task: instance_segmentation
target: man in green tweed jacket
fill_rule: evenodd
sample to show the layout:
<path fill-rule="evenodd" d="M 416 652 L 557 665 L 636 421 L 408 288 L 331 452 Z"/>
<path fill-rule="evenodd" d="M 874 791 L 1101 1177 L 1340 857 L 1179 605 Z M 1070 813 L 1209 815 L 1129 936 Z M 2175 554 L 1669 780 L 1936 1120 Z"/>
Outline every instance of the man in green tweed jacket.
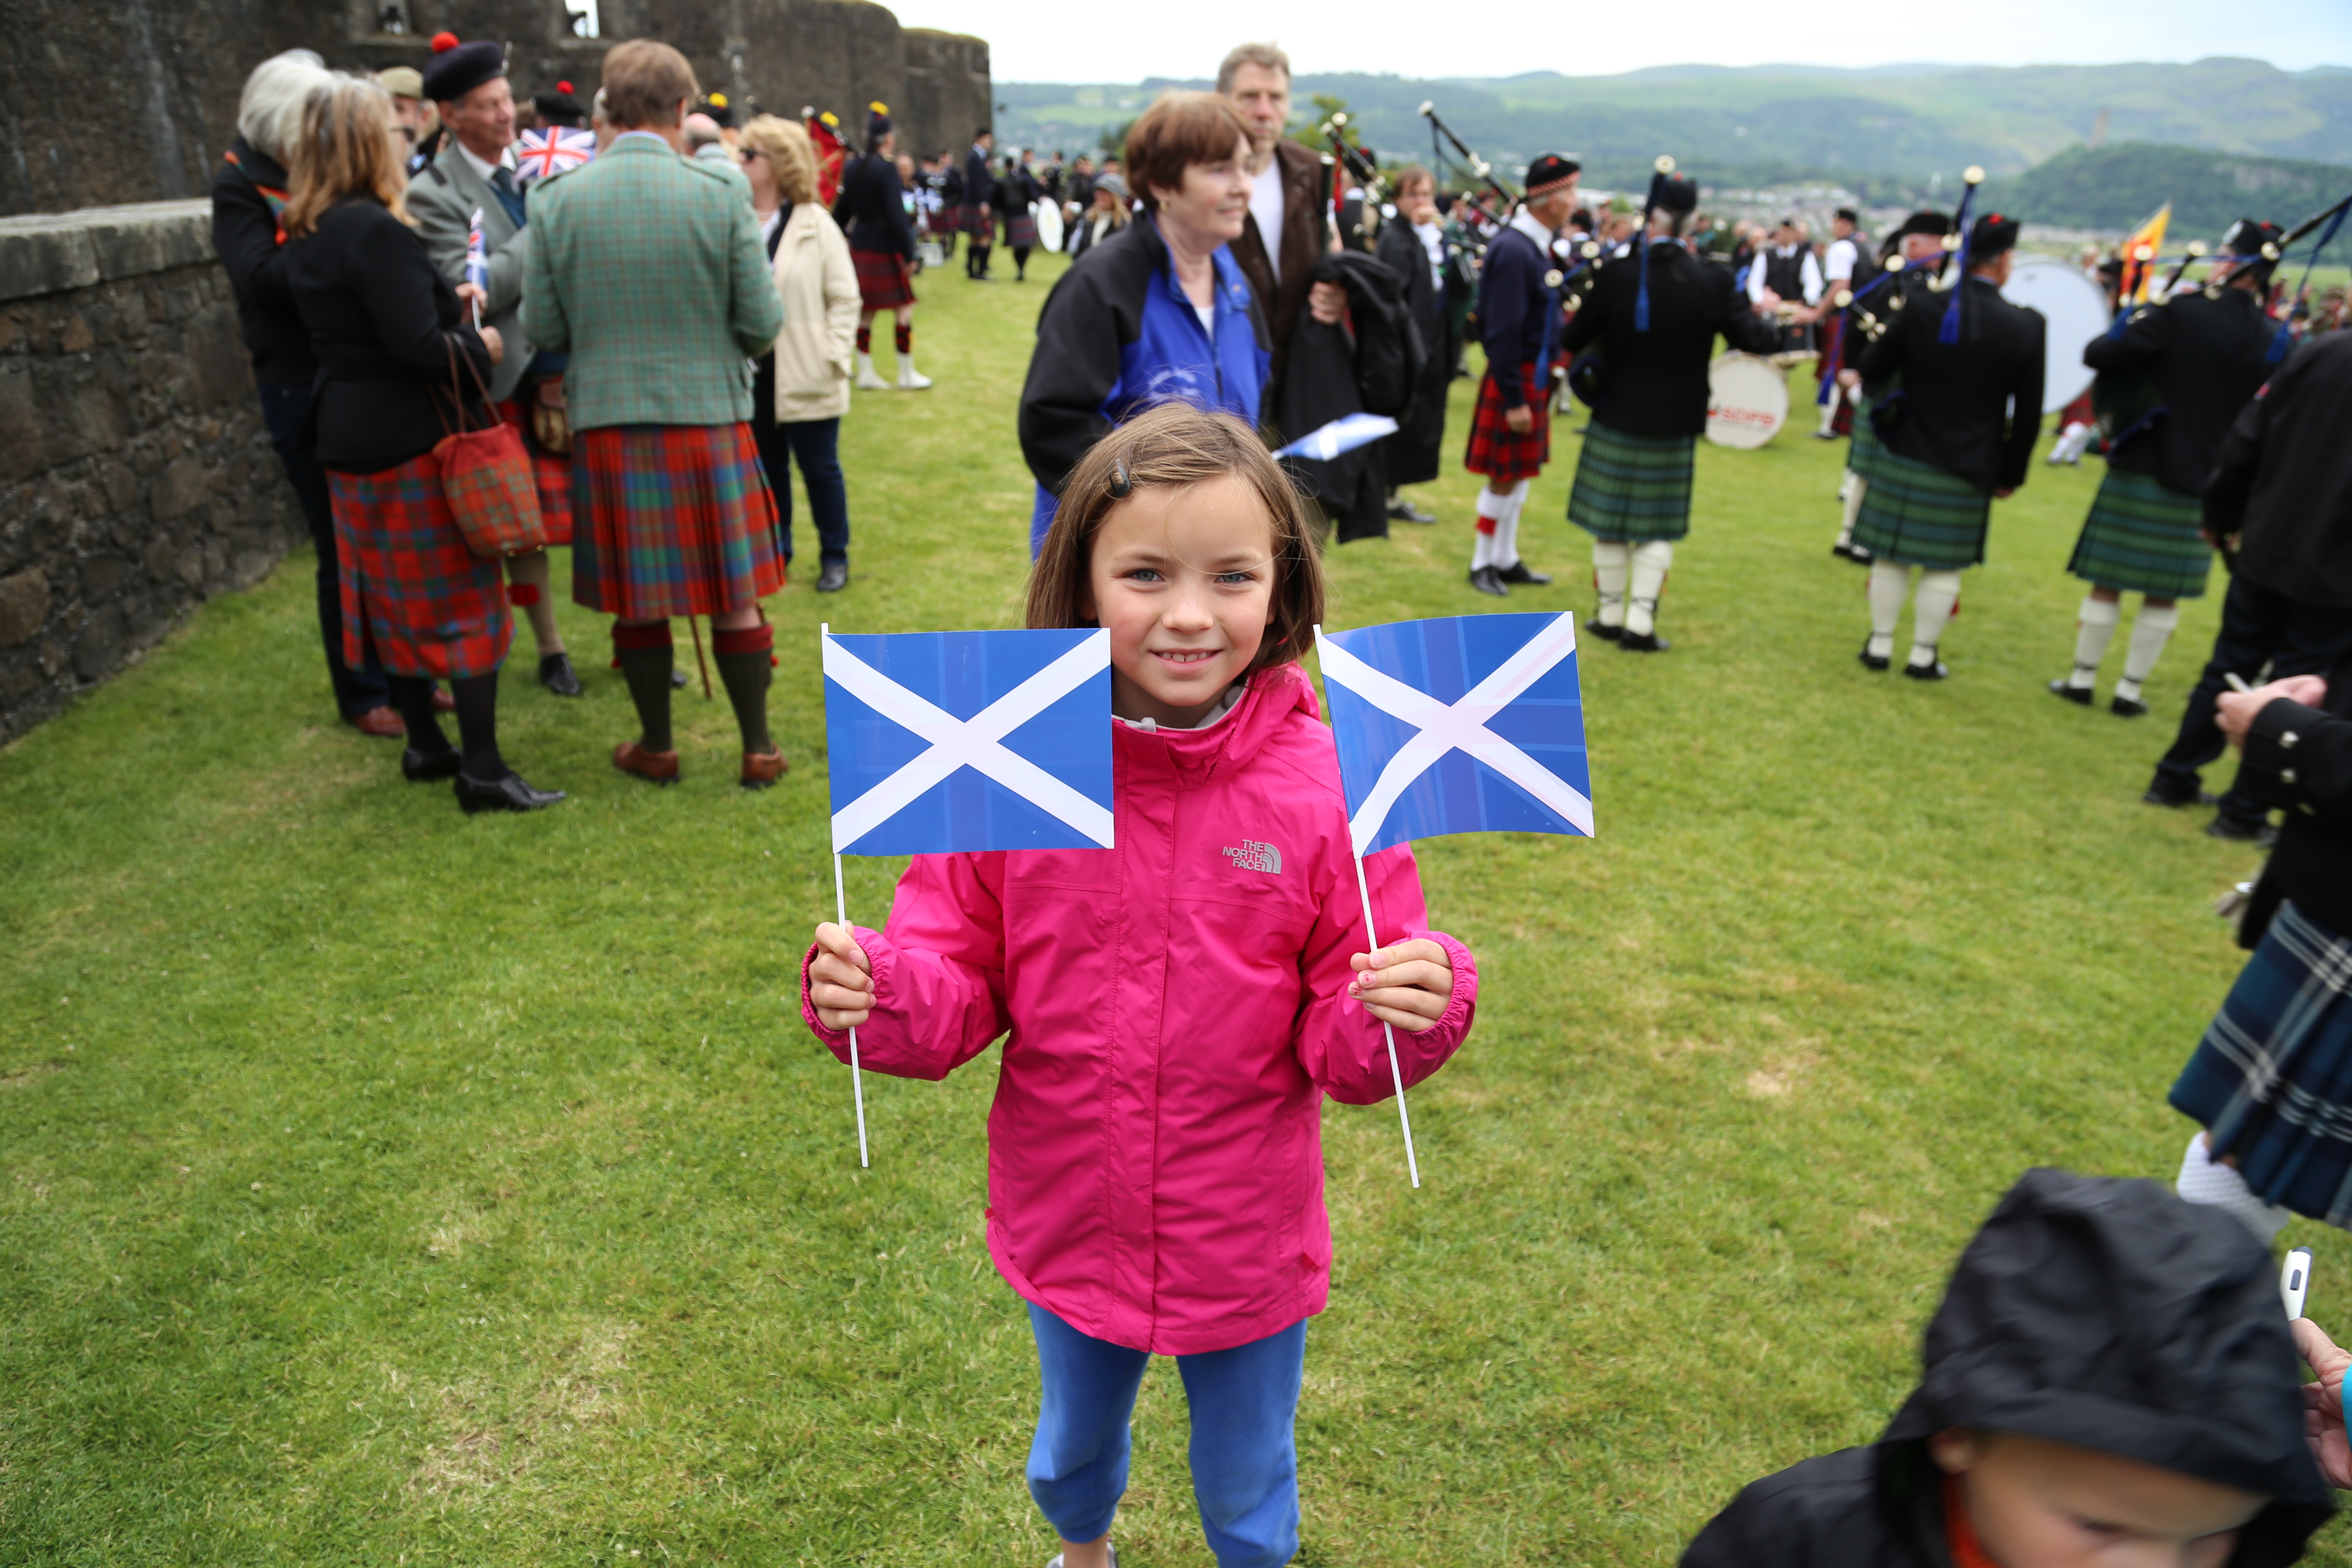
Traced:
<path fill-rule="evenodd" d="M 574 435 L 574 602 L 615 616 L 614 645 L 644 730 L 638 741 L 615 747 L 615 766 L 655 784 L 674 784 L 681 773 L 669 719 L 672 616 L 710 616 L 719 664 L 743 734 L 741 784 L 765 788 L 786 765 L 766 726 L 772 639 L 757 601 L 782 586 L 784 567 L 774 540 L 776 511 L 750 434 L 751 360 L 771 347 L 783 321 L 755 216 L 738 186 L 715 169 L 684 157 L 684 118 L 699 92 L 689 65 L 668 45 L 636 39 L 614 48 L 603 68 L 606 120 L 622 132 L 592 163 L 540 184 L 531 194 L 522 323 L 534 345 L 571 354 L 564 392 Z"/>

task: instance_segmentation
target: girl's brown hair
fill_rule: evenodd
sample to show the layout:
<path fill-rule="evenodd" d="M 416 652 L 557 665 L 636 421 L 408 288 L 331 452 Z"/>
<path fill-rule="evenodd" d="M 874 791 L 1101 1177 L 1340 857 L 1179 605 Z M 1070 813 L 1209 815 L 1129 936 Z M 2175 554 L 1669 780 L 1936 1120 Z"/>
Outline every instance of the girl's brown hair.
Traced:
<path fill-rule="evenodd" d="M 1190 488 L 1224 476 L 1238 479 L 1255 492 L 1267 513 L 1275 574 L 1268 625 L 1248 674 L 1302 658 L 1323 615 L 1324 582 L 1321 560 L 1311 540 L 1303 503 L 1292 482 L 1248 425 L 1231 416 L 1173 401 L 1152 408 L 1098 440 L 1071 472 L 1061 492 L 1056 512 L 1032 569 L 1025 622 L 1030 628 L 1075 628 L 1088 624 L 1083 607 L 1090 593 L 1092 543 L 1109 510 L 1137 490 L 1149 488 Z"/>
<path fill-rule="evenodd" d="M 803 126 L 768 113 L 751 118 L 740 133 L 741 142 L 769 158 L 782 200 L 796 205 L 816 200 L 819 187 L 816 163 L 812 142 Z"/>
<path fill-rule="evenodd" d="M 303 107 L 300 133 L 290 152 L 290 188 L 281 224 L 289 239 L 311 235 L 324 211 L 346 197 L 357 195 L 374 198 L 404 224 L 415 225 L 404 206 L 405 180 L 401 157 L 394 146 L 391 99 L 379 83 L 337 72 L 310 93 Z"/>

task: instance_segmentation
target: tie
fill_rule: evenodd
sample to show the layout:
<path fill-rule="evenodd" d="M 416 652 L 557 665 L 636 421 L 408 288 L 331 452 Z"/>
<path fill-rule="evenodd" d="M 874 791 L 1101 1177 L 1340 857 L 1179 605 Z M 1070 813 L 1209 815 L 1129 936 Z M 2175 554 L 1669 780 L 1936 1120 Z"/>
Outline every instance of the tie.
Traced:
<path fill-rule="evenodd" d="M 493 169 L 491 183 L 495 194 L 517 227 L 524 226 L 526 220 L 526 207 L 522 197 L 516 188 L 512 171 L 502 165 Z"/>

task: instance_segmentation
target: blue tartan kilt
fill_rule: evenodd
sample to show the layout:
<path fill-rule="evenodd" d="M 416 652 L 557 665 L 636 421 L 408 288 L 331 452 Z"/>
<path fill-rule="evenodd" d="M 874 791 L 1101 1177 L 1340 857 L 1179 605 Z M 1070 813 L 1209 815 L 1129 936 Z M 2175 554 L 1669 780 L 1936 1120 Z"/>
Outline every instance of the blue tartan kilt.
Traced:
<path fill-rule="evenodd" d="M 1688 533 L 1696 437 L 1647 437 L 1615 431 L 1594 418 L 1584 437 L 1568 505 L 1567 520 L 1603 541 L 1635 543 L 1681 540 Z"/>
<path fill-rule="evenodd" d="M 1850 448 L 1847 468 L 1866 481 L 1874 479 L 1878 464 L 1885 449 L 1869 416 L 1870 403 L 1858 389 L 1853 396 Z"/>
<path fill-rule="evenodd" d="M 2201 510 L 2199 498 L 2170 489 L 2152 476 L 2110 468 L 2102 482 L 2069 563 L 2069 572 L 2094 585 L 2136 591 L 2174 600 L 2203 595 L 2214 552 L 2200 534 Z"/>
<path fill-rule="evenodd" d="M 2169 1093 L 2171 1105 L 2206 1126 L 2213 1158 L 2231 1156 L 2252 1193 L 2265 1202 L 2352 1229 L 2352 939 L 2305 916 L 2290 900 L 2284 903 Z"/>
<path fill-rule="evenodd" d="M 1874 460 L 1852 539 L 1881 560 L 1933 570 L 1958 570 L 1982 562 L 1991 499 L 1958 476 L 1883 447 Z"/>

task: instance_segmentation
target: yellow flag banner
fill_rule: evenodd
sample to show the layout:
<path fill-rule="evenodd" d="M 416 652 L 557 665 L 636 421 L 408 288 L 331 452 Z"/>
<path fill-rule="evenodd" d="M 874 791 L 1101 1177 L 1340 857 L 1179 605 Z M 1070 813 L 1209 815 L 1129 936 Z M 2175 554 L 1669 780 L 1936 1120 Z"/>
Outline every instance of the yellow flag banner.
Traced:
<path fill-rule="evenodd" d="M 2156 262 L 2162 250 L 2170 214 L 2169 201 L 2126 239 L 2119 251 L 2123 264 L 2120 298 L 2124 303 L 2147 303 L 2156 271 Z"/>

